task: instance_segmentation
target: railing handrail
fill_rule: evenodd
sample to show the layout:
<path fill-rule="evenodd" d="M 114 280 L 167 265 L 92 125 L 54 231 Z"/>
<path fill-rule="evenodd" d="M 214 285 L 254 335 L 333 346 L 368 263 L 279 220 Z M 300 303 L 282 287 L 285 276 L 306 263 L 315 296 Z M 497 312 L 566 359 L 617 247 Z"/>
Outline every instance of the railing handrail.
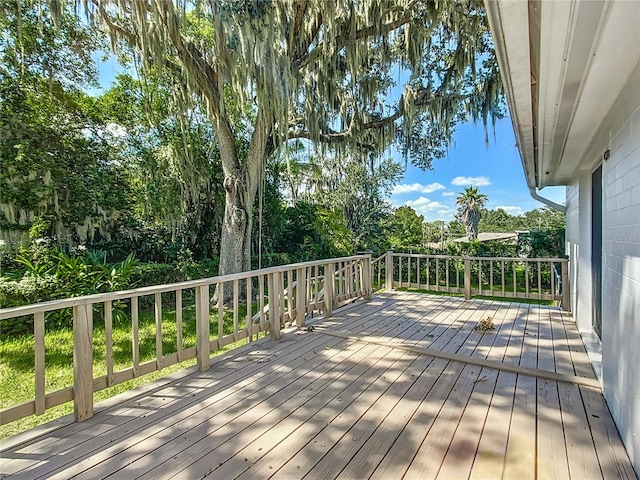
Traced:
<path fill-rule="evenodd" d="M 269 332 L 274 340 L 279 339 L 281 326 L 288 321 L 304 328 L 306 315 L 321 311 L 325 317 L 330 317 L 334 309 L 361 298 L 370 299 L 372 294 L 371 277 L 371 254 L 366 254 L 296 263 L 201 279 L 51 301 L 0 310 L 0 320 L 33 315 L 35 383 L 34 398 L 0 410 L 0 426 L 33 414 L 40 415 L 48 409 L 73 400 L 76 419 L 82 421 L 93 416 L 93 393 L 194 357 L 201 372 L 209 368 L 211 352 L 242 340 L 252 341 L 253 335 Z M 50 392 L 46 392 L 45 332 L 46 312 L 64 309 L 72 307 L 73 343 L 73 387 L 66 387 Z M 124 309 L 130 311 L 131 357 L 122 367 L 116 365 L 113 353 L 114 300 L 128 299 L 131 304 Z M 155 324 L 155 356 L 141 358 L 140 325 L 140 306 L 139 297 L 153 296 Z M 194 289 L 193 300 L 196 343 L 185 348 L 182 335 L 183 321 L 183 292 L 187 289 Z M 161 293 L 175 292 L 175 331 L 169 335 L 175 340 L 175 347 L 165 349 L 163 343 L 163 299 Z M 98 330 L 105 340 L 105 355 L 100 361 L 106 365 L 106 375 L 97 375 L 94 370 L 94 311 L 101 312 L 105 330 Z M 210 285 L 220 288 L 217 303 L 217 332 L 211 331 L 212 310 Z M 233 322 L 233 332 L 225 331 L 225 310 L 232 312 L 228 327 Z M 246 298 L 246 314 L 239 315 L 240 304 Z M 257 306 L 252 305 L 253 292 L 258 296 Z M 258 313 L 253 315 L 254 307 L 258 309 Z"/>
<path fill-rule="evenodd" d="M 383 253 L 383 254 L 376 258 L 372 260 L 372 263 L 375 263 L 380 261 L 385 258 L 386 254 L 387 253 Z"/>
<path fill-rule="evenodd" d="M 80 296 L 0 309 L 0 320 L 55 310 L 104 302 L 169 292 L 193 288 L 220 283 L 246 279 L 258 276 L 289 271 L 294 269 L 324 265 L 330 262 L 343 262 L 366 258 L 368 254 L 310 261 L 271 267 L 232 274 L 158 285 Z"/>
<path fill-rule="evenodd" d="M 384 256 L 384 263 L 379 259 L 372 261 L 371 265 L 377 272 L 377 285 L 382 286 L 382 270 L 384 266 L 384 288 L 391 291 L 395 285 L 431 289 L 440 292 L 464 294 L 465 299 L 469 299 L 474 295 L 488 295 L 493 297 L 522 298 L 544 300 L 559 300 L 564 309 L 570 310 L 569 269 L 569 261 L 567 257 L 559 258 L 470 256 L 466 255 L 431 254 L 394 252 L 389 249 Z M 516 265 L 524 265 L 525 273 L 518 274 L 524 279 L 523 292 L 518 290 Z M 550 267 L 552 274 L 550 285 L 543 285 L 542 267 Z M 421 282 L 420 265 L 422 261 L 426 268 L 425 282 Z M 433 264 L 434 281 L 430 281 L 429 264 Z M 558 264 L 561 268 L 560 279 L 554 272 Z M 511 272 L 505 272 L 505 264 L 512 265 Z M 453 278 L 450 278 L 450 266 L 453 266 Z M 512 276 L 507 286 L 506 281 L 507 276 Z M 494 281 L 494 275 L 499 279 L 498 285 Z M 406 272 L 406 280 L 402 277 Z M 415 282 L 411 281 L 412 274 Z"/>
<path fill-rule="evenodd" d="M 547 258 L 537 257 L 499 257 L 477 256 L 454 255 L 442 254 L 421 254 L 399 253 L 393 252 L 393 257 L 429 258 L 448 259 L 454 258 L 463 260 L 466 259 L 472 260 L 493 261 L 507 261 L 540 262 L 546 263 L 553 262 L 561 263 L 562 262 L 568 262 L 568 258 L 556 257 Z"/>

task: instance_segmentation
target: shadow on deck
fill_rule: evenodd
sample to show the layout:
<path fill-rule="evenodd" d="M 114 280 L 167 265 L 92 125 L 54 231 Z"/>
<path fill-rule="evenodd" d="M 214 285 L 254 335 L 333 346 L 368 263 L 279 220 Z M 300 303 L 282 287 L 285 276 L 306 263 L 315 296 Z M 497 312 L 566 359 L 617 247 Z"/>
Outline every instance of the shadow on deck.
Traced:
<path fill-rule="evenodd" d="M 71 424 L 46 432 L 45 427 L 31 432 L 31 438 L 17 437 L 3 442 L 0 472 L 12 478 L 281 478 L 614 478 L 636 478 L 602 396 L 577 331 L 570 319 L 555 307 L 398 292 L 380 294 L 367 303 L 359 301 L 335 312 L 331 319 L 316 318 L 313 331 L 288 330 L 277 343 L 266 338 L 215 358 L 210 369 L 157 383 L 127 394 L 85 422 Z M 480 320 L 491 319 L 496 329 L 484 332 L 475 329 Z"/>

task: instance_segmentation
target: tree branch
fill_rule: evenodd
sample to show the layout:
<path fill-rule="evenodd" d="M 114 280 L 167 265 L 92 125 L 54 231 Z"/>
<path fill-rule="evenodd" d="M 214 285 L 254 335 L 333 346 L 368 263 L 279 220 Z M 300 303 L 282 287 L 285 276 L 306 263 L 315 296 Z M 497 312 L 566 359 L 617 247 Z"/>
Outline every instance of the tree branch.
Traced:
<path fill-rule="evenodd" d="M 137 36 L 132 32 L 114 23 L 109 16 L 104 8 L 101 3 L 96 0 L 92 0 L 94 5 L 96 6 L 102 19 L 107 26 L 110 31 L 113 31 L 118 33 L 124 37 L 126 37 L 130 45 L 134 45 L 137 44 Z"/>
<path fill-rule="evenodd" d="M 369 26 L 356 31 L 355 38 L 357 40 L 363 39 L 373 35 L 384 35 L 410 22 L 412 17 L 410 16 L 404 16 L 380 26 L 374 25 Z M 305 67 L 314 63 L 322 53 L 326 44 L 321 43 L 311 51 L 306 53 L 294 62 L 294 69 L 300 69 Z M 341 50 L 351 38 L 348 32 L 344 32 L 335 38 L 336 47 L 336 51 Z"/>

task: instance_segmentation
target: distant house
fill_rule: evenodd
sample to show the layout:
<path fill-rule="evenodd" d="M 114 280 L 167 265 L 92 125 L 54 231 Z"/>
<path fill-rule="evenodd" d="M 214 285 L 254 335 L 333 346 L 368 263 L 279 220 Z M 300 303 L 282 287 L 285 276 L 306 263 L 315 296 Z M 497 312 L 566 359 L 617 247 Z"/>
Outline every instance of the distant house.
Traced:
<path fill-rule="evenodd" d="M 518 232 L 510 233 L 496 233 L 484 232 L 478 234 L 477 241 L 482 242 L 496 241 L 503 242 L 517 242 L 519 236 Z M 469 243 L 469 240 L 467 236 L 463 236 L 452 240 L 453 242 L 458 243 Z"/>
<path fill-rule="evenodd" d="M 640 2 L 619 0 L 568 1 L 531 1 L 485 0 L 523 168 L 533 197 L 567 213 L 566 249 L 570 262 L 570 306 L 603 387 L 604 395 L 636 471 L 640 475 L 640 113 Z M 566 186 L 566 208 L 542 198 L 538 190 L 553 185 Z"/>

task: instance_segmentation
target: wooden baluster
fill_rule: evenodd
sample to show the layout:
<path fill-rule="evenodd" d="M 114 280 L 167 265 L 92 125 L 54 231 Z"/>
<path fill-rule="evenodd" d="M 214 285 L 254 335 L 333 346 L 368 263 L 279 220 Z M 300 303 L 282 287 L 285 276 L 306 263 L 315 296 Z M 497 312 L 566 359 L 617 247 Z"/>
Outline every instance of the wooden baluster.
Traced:
<path fill-rule="evenodd" d="M 566 311 L 570 311 L 570 292 L 569 265 L 568 260 L 564 260 L 561 264 L 562 295 L 562 308 Z"/>
<path fill-rule="evenodd" d="M 505 275 L 505 261 L 501 259 L 501 277 L 502 297 L 506 297 Z"/>
<path fill-rule="evenodd" d="M 183 358 L 183 345 L 182 332 L 183 322 L 182 299 L 182 289 L 176 289 L 176 314 L 177 352 L 177 358 L 178 362 L 182 362 Z"/>
<path fill-rule="evenodd" d="M 430 288 L 430 272 L 431 258 L 427 258 L 426 269 L 426 290 L 429 290 Z"/>
<path fill-rule="evenodd" d="M 538 299 L 542 299 L 542 283 L 541 266 L 541 262 L 537 260 L 537 272 L 538 292 Z"/>
<path fill-rule="evenodd" d="M 464 288 L 465 300 L 471 300 L 471 262 L 470 258 L 464 258 Z"/>
<path fill-rule="evenodd" d="M 92 304 L 73 306 L 73 353 L 74 375 L 74 410 L 76 421 L 81 422 L 93 416 L 93 349 L 92 332 L 93 328 L 92 321 Z"/>
<path fill-rule="evenodd" d="M 305 277 L 305 293 L 305 312 L 308 313 L 313 314 L 315 299 L 314 282 L 315 282 L 314 278 L 315 276 L 314 267 L 311 266 L 306 268 Z"/>
<path fill-rule="evenodd" d="M 516 262 L 514 261 L 512 262 L 513 268 L 513 293 L 514 297 L 517 297 L 517 269 Z"/>
<path fill-rule="evenodd" d="M 385 258 L 385 290 L 389 292 L 393 290 L 393 251 L 387 251 Z"/>
<path fill-rule="evenodd" d="M 435 259 L 436 265 L 436 291 L 440 291 L 439 274 L 439 259 L 437 258 Z"/>
<path fill-rule="evenodd" d="M 315 266 L 315 277 L 314 281 L 315 287 L 315 294 L 316 302 L 320 300 L 319 294 L 320 296 L 321 286 L 320 271 L 319 266 Z M 316 310 L 319 310 L 319 307 L 317 307 Z"/>
<path fill-rule="evenodd" d="M 113 343 L 113 308 L 112 301 L 108 300 L 103 303 L 105 327 L 106 356 L 107 378 L 107 386 L 109 387 L 114 384 L 114 366 Z"/>
<path fill-rule="evenodd" d="M 161 371 L 163 364 L 162 341 L 162 300 L 161 293 L 156 293 L 154 298 L 155 308 L 156 339 L 156 368 Z"/>
<path fill-rule="evenodd" d="M 259 300 L 258 305 L 259 309 L 259 313 L 260 331 L 266 331 L 266 323 L 264 310 L 265 306 L 264 301 L 265 296 L 264 287 L 265 277 L 264 279 L 264 274 L 260 274 L 258 278 L 259 280 Z"/>
<path fill-rule="evenodd" d="M 365 279 L 366 283 L 365 290 L 365 296 L 367 300 L 371 300 L 373 297 L 373 271 L 372 256 L 369 252 L 366 257 L 364 265 L 365 265 Z"/>
<path fill-rule="evenodd" d="M 131 297 L 131 309 L 132 331 L 132 344 L 133 366 L 133 374 L 136 378 L 139 374 L 139 320 L 138 297 Z"/>
<path fill-rule="evenodd" d="M 236 278 L 233 282 L 233 340 L 236 341 L 238 340 L 239 326 L 239 282 Z"/>
<path fill-rule="evenodd" d="M 286 287 L 285 280 L 285 272 L 280 272 L 278 276 L 279 280 L 279 298 L 280 304 L 279 310 L 280 314 L 279 316 L 281 326 L 285 321 L 285 313 L 289 311 L 285 308 L 288 303 L 288 297 L 285 304 L 285 291 Z"/>
<path fill-rule="evenodd" d="M 279 293 L 278 291 L 280 283 L 280 272 L 273 272 L 268 274 L 267 278 L 268 282 L 269 312 L 269 329 L 273 340 L 279 339 L 280 333 L 280 306 Z"/>
<path fill-rule="evenodd" d="M 253 277 L 249 277 L 246 281 L 246 335 L 249 343 L 253 340 L 252 337 L 253 328 L 252 319 L 252 281 Z"/>
<path fill-rule="evenodd" d="M 305 324 L 306 304 L 307 295 L 306 297 L 306 267 L 299 267 L 296 272 L 296 279 L 297 283 L 296 290 L 296 299 L 295 303 L 296 311 L 296 325 L 299 327 L 303 327 Z"/>
<path fill-rule="evenodd" d="M 296 301 L 296 325 L 299 327 L 304 327 L 304 318 L 306 311 L 306 297 L 307 285 L 306 276 L 307 270 L 303 267 L 296 268 L 296 293 L 295 297 Z"/>
<path fill-rule="evenodd" d="M 449 258 L 447 257 L 445 261 L 446 265 L 446 292 L 450 292 L 450 285 L 449 280 L 450 282 L 449 275 L 449 268 L 450 264 L 449 262 Z"/>
<path fill-rule="evenodd" d="M 359 270 L 357 262 L 353 259 L 350 263 L 350 280 L 349 284 L 351 291 L 350 293 L 353 298 L 359 290 L 358 285 L 359 278 L 358 273 Z"/>
<path fill-rule="evenodd" d="M 482 295 L 482 260 L 478 260 L 478 279 L 479 291 L 479 295 Z"/>
<path fill-rule="evenodd" d="M 325 283 L 324 287 L 325 293 L 324 295 L 325 299 L 324 312 L 325 318 L 331 317 L 333 309 L 334 274 L 334 263 L 330 262 L 330 263 L 325 264 L 324 269 Z"/>
<path fill-rule="evenodd" d="M 45 319 L 44 312 L 38 312 L 34 314 L 34 326 L 35 356 L 34 360 L 35 364 L 35 415 L 42 415 L 45 411 L 45 324 Z"/>
<path fill-rule="evenodd" d="M 524 262 L 525 268 L 525 298 L 529 298 L 529 263 L 526 259 Z"/>
<path fill-rule="evenodd" d="M 210 317 L 209 288 L 208 284 L 195 287 L 196 328 L 196 348 L 197 364 L 200 371 L 207 370 L 210 366 Z M 219 297 L 222 298 L 223 291 L 218 284 Z"/>
<path fill-rule="evenodd" d="M 224 296 L 225 282 L 220 282 L 218 288 L 218 293 L 219 291 L 217 309 L 218 307 L 218 328 L 217 345 L 217 349 L 222 349 L 224 345 L 223 346 L 224 330 Z"/>
<path fill-rule="evenodd" d="M 494 294 L 494 269 L 493 260 L 489 260 L 490 270 L 490 295 L 493 296 Z"/>

